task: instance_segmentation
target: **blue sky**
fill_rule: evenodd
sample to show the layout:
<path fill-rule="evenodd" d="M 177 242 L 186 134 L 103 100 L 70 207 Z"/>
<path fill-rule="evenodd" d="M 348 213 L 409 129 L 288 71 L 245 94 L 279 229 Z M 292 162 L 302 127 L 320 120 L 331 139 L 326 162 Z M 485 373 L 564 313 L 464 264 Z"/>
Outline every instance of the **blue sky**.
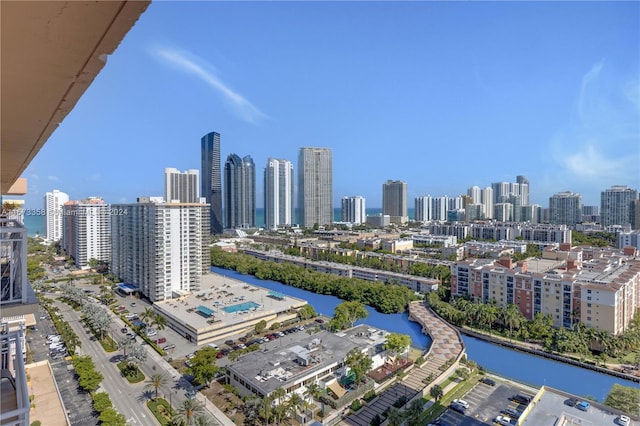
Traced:
<path fill-rule="evenodd" d="M 211 131 L 220 132 L 222 163 L 230 153 L 252 156 L 257 168 L 258 207 L 262 205 L 262 174 L 268 157 L 289 159 L 296 165 L 300 146 L 329 147 L 333 152 L 335 206 L 344 195 L 365 195 L 368 207 L 380 207 L 382 183 L 388 179 L 407 181 L 410 208 L 416 195 L 458 196 L 474 185 L 485 187 L 497 181 L 514 182 L 517 174 L 530 179 L 531 201 L 547 207 L 550 195 L 565 190 L 582 193 L 584 205 L 598 205 L 601 191 L 617 183 L 640 189 L 640 3 L 636 2 L 158 2 L 153 2 L 120 45 L 89 89 L 24 172 L 29 181 L 28 207 L 41 207 L 44 192 L 59 188 L 75 199 L 101 195 L 109 202 L 134 202 L 137 196 L 163 194 L 163 168 L 200 169 L 200 137 Z"/>

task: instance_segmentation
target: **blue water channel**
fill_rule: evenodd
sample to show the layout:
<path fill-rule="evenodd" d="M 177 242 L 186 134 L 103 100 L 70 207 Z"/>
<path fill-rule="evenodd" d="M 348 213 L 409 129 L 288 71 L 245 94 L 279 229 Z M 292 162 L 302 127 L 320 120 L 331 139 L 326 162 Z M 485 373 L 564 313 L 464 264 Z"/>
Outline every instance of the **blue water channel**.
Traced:
<path fill-rule="evenodd" d="M 546 385 L 580 396 L 590 396 L 602 402 L 613 385 L 617 383 L 625 386 L 638 387 L 637 383 L 555 361 L 519 352 L 464 335 L 463 339 L 466 346 L 467 356 L 489 371 L 501 376 L 536 387 Z M 317 294 L 269 280 L 261 280 L 253 276 L 241 274 L 235 271 L 212 267 L 212 272 L 308 301 L 318 313 L 332 317 L 335 307 L 343 301 L 335 296 Z M 382 314 L 367 306 L 369 315 L 362 323 L 385 330 L 410 335 L 414 347 L 427 348 L 432 340 L 421 332 L 421 327 L 416 323 L 408 320 L 408 313 L 398 314 Z"/>

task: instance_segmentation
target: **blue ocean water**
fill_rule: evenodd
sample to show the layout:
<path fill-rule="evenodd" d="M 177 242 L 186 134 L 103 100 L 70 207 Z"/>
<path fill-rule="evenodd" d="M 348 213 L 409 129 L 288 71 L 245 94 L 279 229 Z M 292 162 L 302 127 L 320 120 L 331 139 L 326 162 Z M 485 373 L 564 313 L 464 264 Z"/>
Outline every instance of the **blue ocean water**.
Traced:
<path fill-rule="evenodd" d="M 37 235 L 44 236 L 45 232 L 45 220 L 44 216 L 40 215 L 24 215 L 24 226 L 27 228 L 29 237 L 33 237 Z"/>

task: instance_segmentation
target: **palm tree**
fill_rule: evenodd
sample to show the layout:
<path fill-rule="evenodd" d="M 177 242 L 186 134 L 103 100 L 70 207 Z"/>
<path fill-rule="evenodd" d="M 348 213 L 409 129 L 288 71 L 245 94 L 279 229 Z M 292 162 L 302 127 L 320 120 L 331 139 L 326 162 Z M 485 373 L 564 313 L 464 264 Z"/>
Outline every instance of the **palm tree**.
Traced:
<path fill-rule="evenodd" d="M 146 321 L 153 318 L 156 315 L 154 309 L 150 307 L 147 307 L 140 315 L 141 320 Z"/>
<path fill-rule="evenodd" d="M 196 426 L 216 426 L 219 424 L 213 418 L 207 415 L 203 414 L 198 414 L 194 419 L 192 424 Z"/>
<path fill-rule="evenodd" d="M 509 328 L 509 334 L 510 340 L 513 333 L 513 329 L 521 326 L 525 319 L 524 317 L 516 305 L 510 302 L 502 312 L 502 320 L 505 326 Z"/>
<path fill-rule="evenodd" d="M 153 389 L 155 394 L 154 400 L 157 400 L 158 396 L 158 390 L 161 386 L 166 385 L 169 381 L 167 376 L 163 374 L 159 373 L 154 373 L 149 379 L 146 383 L 145 390 L 149 390 Z"/>
<path fill-rule="evenodd" d="M 186 425 L 191 425 L 193 420 L 199 415 L 204 413 L 204 409 L 201 403 L 194 398 L 187 398 L 177 410 L 178 414 L 176 416 L 178 420 L 183 420 Z"/>
<path fill-rule="evenodd" d="M 303 400 L 299 394 L 294 392 L 291 396 L 287 404 L 287 406 L 288 410 L 292 412 L 292 417 L 295 422 L 297 415 L 298 408 L 299 409 L 300 408 L 303 401 Z"/>
<path fill-rule="evenodd" d="M 285 413 L 285 408 L 286 408 L 282 402 L 287 393 L 282 387 L 279 387 L 272 392 L 272 396 L 277 405 L 274 407 L 274 411 L 276 418 L 278 424 L 280 424 Z"/>
<path fill-rule="evenodd" d="M 230 352 L 228 356 L 229 361 L 233 362 L 237 361 L 240 356 L 240 352 L 241 351 L 235 350 L 231 352 Z"/>
<path fill-rule="evenodd" d="M 322 393 L 322 388 L 316 383 L 310 383 L 307 387 L 306 392 L 305 390 L 304 396 L 307 398 L 319 399 L 319 398 Z"/>
<path fill-rule="evenodd" d="M 269 425 L 269 419 L 271 414 L 273 398 L 269 396 L 265 396 L 262 400 L 261 405 L 261 410 L 263 410 L 261 414 L 265 414 L 264 415 L 265 422 L 267 426 Z"/>
<path fill-rule="evenodd" d="M 389 426 L 399 426 L 401 425 L 404 418 L 403 414 L 402 413 L 399 409 L 395 407 L 391 407 L 387 415 L 387 419 L 388 423 Z"/>
<path fill-rule="evenodd" d="M 168 324 L 167 319 L 163 316 L 159 314 L 155 314 L 152 318 L 151 322 L 151 326 L 156 328 L 158 330 L 164 330 Z"/>

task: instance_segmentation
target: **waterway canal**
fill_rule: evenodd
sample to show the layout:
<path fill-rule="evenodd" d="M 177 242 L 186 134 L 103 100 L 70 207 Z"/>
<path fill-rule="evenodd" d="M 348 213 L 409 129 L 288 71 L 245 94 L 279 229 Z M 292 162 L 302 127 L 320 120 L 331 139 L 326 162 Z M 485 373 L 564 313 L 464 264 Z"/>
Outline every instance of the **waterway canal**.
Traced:
<path fill-rule="evenodd" d="M 613 384 L 616 383 L 637 388 L 638 384 L 604 374 L 509 349 L 467 336 L 463 336 L 468 357 L 490 371 L 504 377 L 535 386 L 546 385 L 581 396 L 590 396 L 602 402 Z M 322 315 L 332 316 L 335 308 L 342 300 L 334 296 L 317 294 L 269 280 L 261 280 L 253 276 L 241 274 L 235 271 L 212 267 L 213 272 L 288 295 L 306 300 Z M 420 327 L 417 323 L 409 321 L 407 313 L 399 314 L 382 314 L 367 306 L 369 315 L 362 323 L 390 331 L 410 335 L 414 347 L 427 348 L 432 340 L 422 333 Z"/>

